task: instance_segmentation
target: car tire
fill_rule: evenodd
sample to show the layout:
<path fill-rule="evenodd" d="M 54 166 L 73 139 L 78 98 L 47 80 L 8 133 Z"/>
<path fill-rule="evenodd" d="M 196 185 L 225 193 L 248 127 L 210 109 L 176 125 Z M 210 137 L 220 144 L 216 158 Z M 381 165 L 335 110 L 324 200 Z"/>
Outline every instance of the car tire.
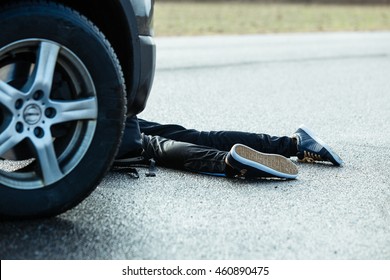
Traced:
<path fill-rule="evenodd" d="M 32 218 L 53 216 L 64 212 L 78 204 L 92 192 L 112 164 L 121 140 L 126 114 L 126 96 L 123 76 L 116 55 L 105 38 L 93 24 L 77 12 L 63 5 L 41 1 L 26 1 L 2 7 L 0 11 L 0 158 L 0 218 Z"/>

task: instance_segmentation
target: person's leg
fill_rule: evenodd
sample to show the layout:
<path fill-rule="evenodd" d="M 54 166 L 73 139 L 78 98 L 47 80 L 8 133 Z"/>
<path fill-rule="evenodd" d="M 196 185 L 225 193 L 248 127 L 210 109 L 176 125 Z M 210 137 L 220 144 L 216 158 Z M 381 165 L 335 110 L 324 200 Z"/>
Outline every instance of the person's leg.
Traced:
<path fill-rule="evenodd" d="M 239 143 L 261 152 L 266 153 L 279 154 L 287 157 L 296 156 L 297 152 L 297 147 L 296 142 L 291 137 L 283 136 L 284 137 L 271 136 L 267 134 L 253 133 L 237 131 L 200 131 L 193 129 L 187 129 L 182 126 L 174 124 L 161 124 L 140 119 L 139 122 L 141 132 L 148 135 L 159 136 L 170 139 L 200 145 L 211 147 L 223 151 L 229 151 L 234 145 Z"/>
<path fill-rule="evenodd" d="M 118 157 L 134 157 L 142 151 L 141 145 L 140 131 L 148 135 L 157 136 L 161 136 L 169 139 L 198 145 L 211 147 L 215 149 L 227 152 L 236 144 L 242 144 L 263 153 L 278 154 L 287 157 L 296 156 L 300 159 L 315 161 L 329 161 L 338 166 L 343 164 L 341 158 L 331 150 L 329 146 L 306 127 L 301 126 L 292 137 L 285 136 L 281 137 L 271 136 L 267 134 L 262 134 L 234 131 L 199 131 L 192 129 L 187 129 L 179 125 L 163 125 L 154 122 L 150 122 L 133 117 L 128 119 L 127 121 L 122 144 L 119 150 Z"/>
<path fill-rule="evenodd" d="M 232 177 L 238 176 L 248 178 L 271 177 L 290 179 L 296 178 L 298 171 L 296 166 L 288 159 L 280 155 L 260 153 L 246 146 L 239 144 L 234 145 L 229 152 L 223 151 L 208 147 L 185 142 L 176 141 L 159 136 L 143 135 L 144 158 L 154 159 L 158 165 L 166 167 L 213 175 Z"/>
<path fill-rule="evenodd" d="M 142 139 L 139 125 L 137 117 L 133 116 L 126 119 L 126 122 L 124 131 L 120 148 L 119 149 L 116 158 L 126 158 L 139 156 L 142 152 Z"/>
<path fill-rule="evenodd" d="M 226 166 L 225 160 L 227 152 L 208 147 L 185 142 L 177 141 L 158 136 L 147 135 L 143 134 L 143 146 L 144 152 L 143 156 L 148 159 L 154 159 L 157 165 L 165 167 L 201 173 L 208 173 L 217 175 L 221 175 L 225 174 Z"/>

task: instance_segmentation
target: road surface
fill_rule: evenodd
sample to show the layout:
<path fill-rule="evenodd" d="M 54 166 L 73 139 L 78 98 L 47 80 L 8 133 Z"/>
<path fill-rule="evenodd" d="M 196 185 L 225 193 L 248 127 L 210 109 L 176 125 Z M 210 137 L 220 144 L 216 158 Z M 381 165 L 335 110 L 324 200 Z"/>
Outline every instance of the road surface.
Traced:
<path fill-rule="evenodd" d="M 305 123 L 338 152 L 345 162 L 344 168 L 336 168 L 326 164 L 299 164 L 299 179 L 292 181 L 253 181 L 231 180 L 159 168 L 156 177 L 145 177 L 146 169 L 139 169 L 141 178 L 137 180 L 118 173 L 109 173 L 93 193 L 77 207 L 55 218 L 40 221 L 8 222 L 0 224 L 0 259 L 310 259 L 390 259 L 390 125 L 390 32 L 373 33 L 334 33 L 204 37 L 156 38 L 158 61 L 153 91 L 146 109 L 140 117 L 161 122 L 178 123 L 190 128 L 209 130 L 227 129 L 269 133 L 275 135 L 291 135 L 300 124 Z"/>

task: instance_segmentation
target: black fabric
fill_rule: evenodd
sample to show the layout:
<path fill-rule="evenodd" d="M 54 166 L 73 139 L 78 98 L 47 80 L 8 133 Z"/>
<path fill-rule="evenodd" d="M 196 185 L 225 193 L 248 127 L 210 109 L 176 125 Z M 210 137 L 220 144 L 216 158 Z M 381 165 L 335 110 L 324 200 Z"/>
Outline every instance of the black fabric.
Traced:
<path fill-rule="evenodd" d="M 184 169 L 196 172 L 219 173 L 224 173 L 225 167 L 225 159 L 227 152 L 218 150 L 210 147 L 198 145 L 186 142 L 176 141 L 159 136 L 143 135 L 144 151 L 144 156 L 147 158 L 153 158 L 156 162 L 157 165 L 178 169 Z"/>
<path fill-rule="evenodd" d="M 279 137 L 262 134 L 234 131 L 200 131 L 193 129 L 187 129 L 182 126 L 174 124 L 161 124 L 132 117 L 127 120 L 122 144 L 118 157 L 122 157 L 127 154 L 135 154 L 140 153 L 140 147 L 142 147 L 144 157 L 154 159 L 158 165 L 178 169 L 215 174 L 224 174 L 226 169 L 225 158 L 228 152 L 234 144 L 243 144 L 261 152 L 278 154 L 288 157 L 297 155 L 296 145 L 290 137 Z"/>
<path fill-rule="evenodd" d="M 140 155 L 143 149 L 141 133 L 138 120 L 136 116 L 127 118 L 121 145 L 117 154 L 117 158 L 121 158 L 125 156 L 131 157 L 135 157 Z"/>
<path fill-rule="evenodd" d="M 153 136 L 160 136 L 168 139 L 200 145 L 209 147 L 223 151 L 230 151 L 231 147 L 236 144 L 243 144 L 263 153 L 268 153 L 279 154 L 288 157 L 295 156 L 297 152 L 295 144 L 290 137 L 281 137 L 271 136 L 267 134 L 263 134 L 235 131 L 200 131 L 193 129 L 187 129 L 182 126 L 174 124 L 161 124 L 140 119 L 139 120 L 139 126 L 142 133 Z"/>

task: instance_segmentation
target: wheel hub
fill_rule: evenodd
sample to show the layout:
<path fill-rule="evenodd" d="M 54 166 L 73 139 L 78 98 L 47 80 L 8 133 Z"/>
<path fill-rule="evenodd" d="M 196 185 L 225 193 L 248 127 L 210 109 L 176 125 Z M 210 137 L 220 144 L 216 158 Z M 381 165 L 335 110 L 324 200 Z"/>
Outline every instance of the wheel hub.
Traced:
<path fill-rule="evenodd" d="M 38 123 L 40 120 L 42 116 L 42 112 L 39 106 L 35 104 L 29 104 L 31 105 L 27 105 L 23 113 L 23 118 L 26 124 L 30 125 L 34 125 Z"/>

